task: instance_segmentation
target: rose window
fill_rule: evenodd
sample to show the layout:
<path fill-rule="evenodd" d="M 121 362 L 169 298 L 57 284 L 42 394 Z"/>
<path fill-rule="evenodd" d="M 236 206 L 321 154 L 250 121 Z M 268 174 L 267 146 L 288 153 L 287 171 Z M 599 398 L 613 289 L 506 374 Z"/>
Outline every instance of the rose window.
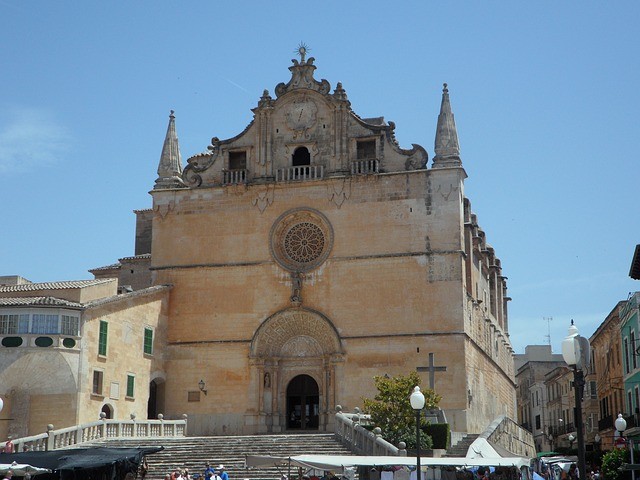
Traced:
<path fill-rule="evenodd" d="M 277 220 L 272 228 L 270 242 L 271 252 L 277 263 L 288 271 L 297 272 L 304 272 L 314 269 L 327 259 L 333 244 L 333 233 L 330 225 L 326 217 L 316 210 L 306 209 L 294 209 L 285 213 Z"/>
<path fill-rule="evenodd" d="M 312 223 L 305 222 L 293 226 L 286 234 L 284 240 L 284 249 L 286 254 L 293 260 L 297 262 L 304 263 L 311 262 L 317 259 L 322 253 L 324 245 L 324 236 L 321 229 Z"/>

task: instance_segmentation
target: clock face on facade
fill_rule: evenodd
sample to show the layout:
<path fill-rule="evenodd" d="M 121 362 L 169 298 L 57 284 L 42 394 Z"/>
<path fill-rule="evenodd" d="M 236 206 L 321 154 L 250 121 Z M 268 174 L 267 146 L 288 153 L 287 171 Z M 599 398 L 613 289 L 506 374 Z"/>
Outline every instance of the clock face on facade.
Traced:
<path fill-rule="evenodd" d="M 304 130 L 310 128 L 316 122 L 317 107 L 313 101 L 306 99 L 302 99 L 291 104 L 288 108 L 286 116 L 287 123 L 290 128 L 294 130 Z"/>

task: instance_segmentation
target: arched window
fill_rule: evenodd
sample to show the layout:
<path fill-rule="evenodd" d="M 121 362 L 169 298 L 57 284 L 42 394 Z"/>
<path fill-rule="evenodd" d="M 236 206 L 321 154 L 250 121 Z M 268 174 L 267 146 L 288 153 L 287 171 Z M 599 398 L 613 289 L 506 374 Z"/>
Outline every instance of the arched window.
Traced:
<path fill-rule="evenodd" d="M 292 166 L 301 166 L 310 165 L 310 155 L 309 150 L 305 147 L 298 147 L 294 152 L 292 156 Z"/>
<path fill-rule="evenodd" d="M 113 417 L 113 409 L 111 405 L 107 404 L 106 404 L 102 406 L 101 413 L 104 413 L 106 419 L 112 419 Z"/>

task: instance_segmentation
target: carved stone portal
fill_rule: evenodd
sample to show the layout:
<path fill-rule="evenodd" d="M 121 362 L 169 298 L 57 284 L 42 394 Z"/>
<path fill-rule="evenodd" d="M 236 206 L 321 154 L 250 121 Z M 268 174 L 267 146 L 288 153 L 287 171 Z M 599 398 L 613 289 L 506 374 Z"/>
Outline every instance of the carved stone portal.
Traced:
<path fill-rule="evenodd" d="M 305 308 L 292 308 L 275 314 L 263 322 L 256 332 L 252 341 L 250 355 L 253 372 L 251 377 L 258 380 L 257 388 L 260 392 L 257 408 L 262 430 L 266 432 L 274 432 L 283 431 L 286 427 L 286 418 L 287 387 L 292 380 L 300 375 L 308 375 L 318 383 L 320 415 L 318 429 L 324 431 L 329 428 L 331 407 L 335 404 L 335 395 L 328 379 L 336 376 L 336 367 L 343 362 L 343 348 L 337 331 L 331 322 L 320 313 Z"/>

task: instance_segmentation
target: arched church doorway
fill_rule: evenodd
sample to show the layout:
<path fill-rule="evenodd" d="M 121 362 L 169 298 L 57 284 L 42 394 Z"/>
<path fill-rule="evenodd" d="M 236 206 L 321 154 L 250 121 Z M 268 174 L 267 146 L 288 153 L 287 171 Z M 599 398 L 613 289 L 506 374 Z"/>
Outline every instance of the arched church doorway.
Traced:
<path fill-rule="evenodd" d="M 287 415 L 287 428 L 304 430 L 313 429 L 318 429 L 320 408 L 319 407 L 319 390 L 317 382 L 310 375 L 298 375 L 289 382 L 286 393 Z"/>
<path fill-rule="evenodd" d="M 165 383 L 162 378 L 156 378 L 149 383 L 149 393 L 147 409 L 147 419 L 156 419 L 159 413 L 163 413 L 164 405 L 164 391 Z"/>
<path fill-rule="evenodd" d="M 102 406 L 101 413 L 104 413 L 106 419 L 112 419 L 113 417 L 113 409 L 110 404 L 106 404 Z"/>
<path fill-rule="evenodd" d="M 292 166 L 301 166 L 310 165 L 310 154 L 309 150 L 305 147 L 298 147 L 294 152 L 292 158 Z"/>

